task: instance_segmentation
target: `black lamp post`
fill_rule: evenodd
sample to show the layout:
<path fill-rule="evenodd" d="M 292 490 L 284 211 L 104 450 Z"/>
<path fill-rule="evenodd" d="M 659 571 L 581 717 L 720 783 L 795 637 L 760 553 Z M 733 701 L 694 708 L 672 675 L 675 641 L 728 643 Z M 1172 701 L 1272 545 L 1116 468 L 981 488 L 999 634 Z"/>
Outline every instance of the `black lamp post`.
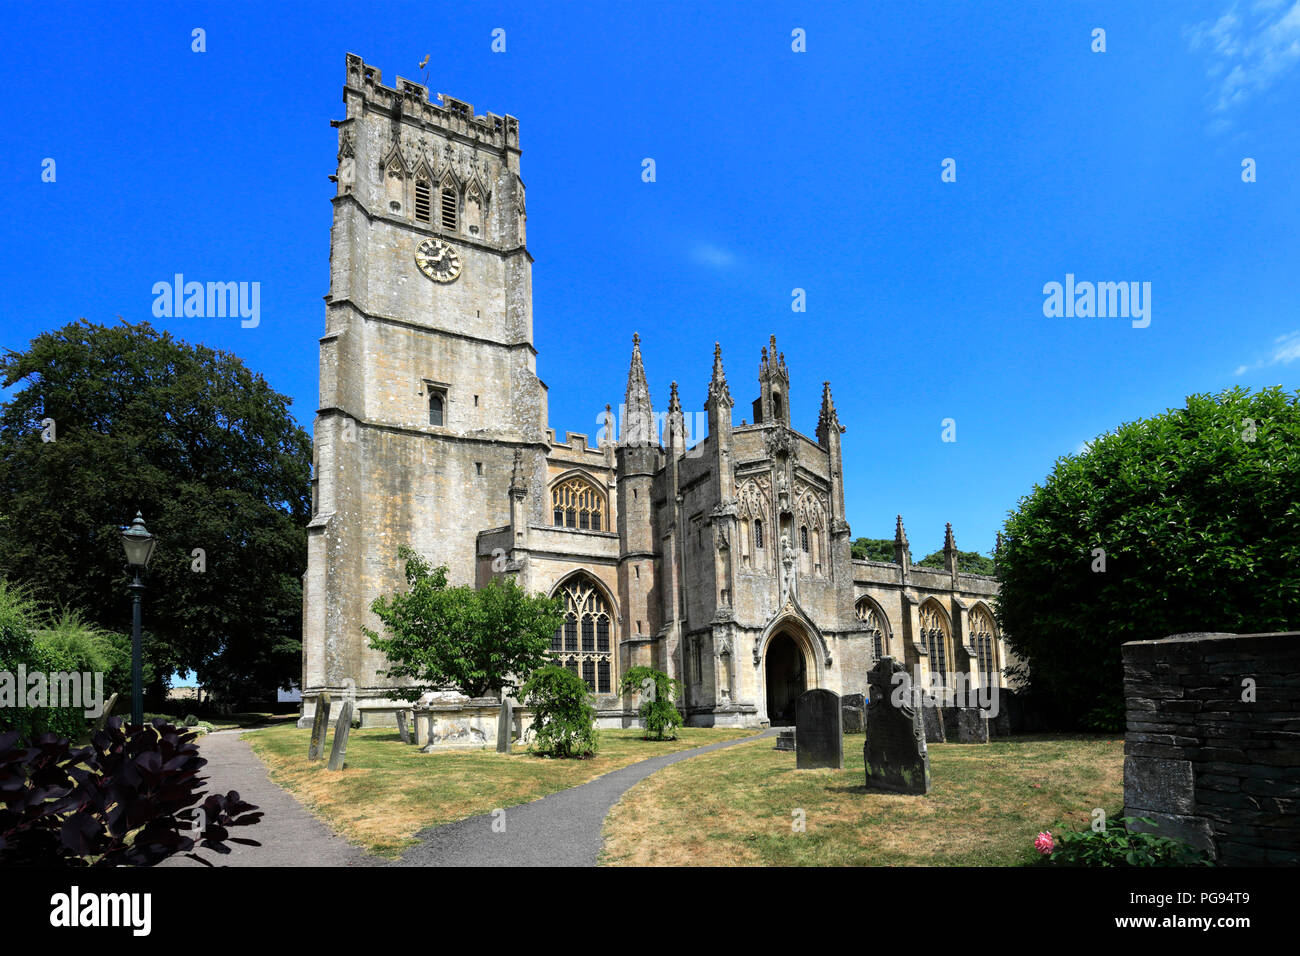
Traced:
<path fill-rule="evenodd" d="M 140 726 L 143 722 L 142 657 L 141 642 L 141 600 L 144 587 L 141 578 L 157 543 L 157 539 L 147 531 L 141 513 L 139 511 L 129 528 L 122 529 L 122 539 L 128 565 L 133 575 L 133 582 L 130 586 L 133 602 L 132 678 L 133 685 L 132 708 L 132 724 Z"/>

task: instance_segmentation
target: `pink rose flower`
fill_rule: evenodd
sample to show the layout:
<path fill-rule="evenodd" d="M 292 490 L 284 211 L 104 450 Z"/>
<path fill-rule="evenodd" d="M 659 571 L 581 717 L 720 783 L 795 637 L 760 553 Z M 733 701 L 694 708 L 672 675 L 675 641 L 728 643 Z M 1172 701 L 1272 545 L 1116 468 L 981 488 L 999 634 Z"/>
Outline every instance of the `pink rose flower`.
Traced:
<path fill-rule="evenodd" d="M 1052 836 L 1049 831 L 1038 833 L 1038 835 L 1034 843 L 1035 848 L 1043 855 L 1050 855 L 1054 850 L 1054 842 Z"/>

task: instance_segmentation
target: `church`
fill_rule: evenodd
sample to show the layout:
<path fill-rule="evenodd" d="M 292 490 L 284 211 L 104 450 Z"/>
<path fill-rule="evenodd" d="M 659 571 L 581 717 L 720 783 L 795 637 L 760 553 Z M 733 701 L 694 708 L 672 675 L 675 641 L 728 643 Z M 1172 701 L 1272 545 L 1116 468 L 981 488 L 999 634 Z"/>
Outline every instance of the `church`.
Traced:
<path fill-rule="evenodd" d="M 730 383 L 719 346 L 711 358 L 703 435 L 689 435 L 675 382 L 657 413 L 637 336 L 632 334 L 626 394 L 595 437 L 549 428 L 547 388 L 538 375 L 518 119 L 486 112 L 402 78 L 384 87 L 379 70 L 348 54 L 338 149 L 325 329 L 319 341 L 320 401 L 314 429 L 313 504 L 304 587 L 303 723 L 311 722 L 317 693 L 354 694 L 363 725 L 392 725 L 398 705 L 380 672 L 387 664 L 362 631 L 381 627 L 368 606 L 405 585 L 397 549 L 406 544 L 450 572 L 451 583 L 484 585 L 493 575 L 512 575 L 525 590 L 561 598 L 567 614 L 550 652 L 592 688 L 601 726 L 628 726 L 636 719 L 632 701 L 617 692 L 621 673 L 646 664 L 682 681 L 678 707 L 695 726 L 761 726 L 792 723 L 794 700 L 807 688 L 864 694 L 868 669 L 884 654 L 945 685 L 1004 686 L 1007 653 L 992 616 L 997 580 L 959 571 L 951 526 L 944 543 L 945 568 L 914 567 L 901 516 L 896 522 L 894 561 L 853 560 L 845 508 L 841 423 L 827 382 L 811 434 L 793 427 L 813 410 L 791 408 L 790 372 L 773 336 Z M 737 425 L 733 384 L 747 404 Z"/>

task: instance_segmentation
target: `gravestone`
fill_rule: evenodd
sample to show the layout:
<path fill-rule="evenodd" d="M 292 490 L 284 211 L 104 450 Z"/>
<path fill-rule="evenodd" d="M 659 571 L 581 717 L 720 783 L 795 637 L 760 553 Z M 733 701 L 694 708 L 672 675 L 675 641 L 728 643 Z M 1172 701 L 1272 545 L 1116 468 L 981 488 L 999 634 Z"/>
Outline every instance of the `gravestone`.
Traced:
<path fill-rule="evenodd" d="M 795 730 L 792 728 L 784 728 L 779 731 L 774 749 L 780 751 L 790 751 L 792 752 L 796 750 L 795 737 Z"/>
<path fill-rule="evenodd" d="M 937 709 L 940 714 L 943 725 L 943 737 L 941 742 L 960 742 L 958 715 L 959 708 L 955 706 L 944 706 Z"/>
<path fill-rule="evenodd" d="M 941 743 L 946 742 L 945 726 L 941 709 L 937 706 L 934 698 L 927 694 L 919 694 L 919 708 L 925 740 L 929 743 Z"/>
<path fill-rule="evenodd" d="M 865 699 L 863 694 L 851 694 L 841 698 L 843 733 L 848 734 L 864 733 L 865 727 Z"/>
<path fill-rule="evenodd" d="M 509 754 L 511 750 L 513 733 L 513 710 L 511 701 L 508 697 L 502 696 L 497 728 L 497 752 Z"/>
<path fill-rule="evenodd" d="M 957 739 L 959 743 L 987 743 L 989 739 L 989 722 L 984 711 L 977 707 L 960 707 L 956 709 L 958 735 Z"/>
<path fill-rule="evenodd" d="M 117 703 L 119 695 L 117 693 L 113 693 L 105 704 L 101 714 L 97 719 L 94 726 L 95 731 L 103 731 L 110 716 Z"/>
<path fill-rule="evenodd" d="M 339 716 L 335 729 L 332 747 L 327 767 L 332 771 L 342 770 L 345 765 L 347 743 L 351 728 L 352 712 L 352 700 L 346 700 L 340 710 Z"/>
<path fill-rule="evenodd" d="M 842 715 L 839 695 L 827 689 L 812 689 L 803 693 L 796 702 L 796 769 L 830 768 L 843 769 Z"/>
<path fill-rule="evenodd" d="M 331 706 L 331 701 L 328 693 L 322 693 L 317 696 L 316 706 L 309 749 L 309 760 L 318 760 L 324 756 L 324 749 L 325 739 L 328 733 L 328 723 Z"/>
<path fill-rule="evenodd" d="M 399 737 L 404 744 L 410 744 L 412 740 L 406 717 L 407 717 L 405 709 L 399 709 L 396 714 L 398 731 Z"/>
<path fill-rule="evenodd" d="M 868 730 L 864 747 L 864 760 L 867 789 L 909 794 L 927 794 L 930 788 L 930 772 L 923 713 L 935 709 L 922 706 L 917 698 L 905 693 L 901 705 L 895 706 L 891 701 L 895 673 L 907 670 L 890 657 L 882 657 L 868 675 L 870 701 L 867 718 Z"/>

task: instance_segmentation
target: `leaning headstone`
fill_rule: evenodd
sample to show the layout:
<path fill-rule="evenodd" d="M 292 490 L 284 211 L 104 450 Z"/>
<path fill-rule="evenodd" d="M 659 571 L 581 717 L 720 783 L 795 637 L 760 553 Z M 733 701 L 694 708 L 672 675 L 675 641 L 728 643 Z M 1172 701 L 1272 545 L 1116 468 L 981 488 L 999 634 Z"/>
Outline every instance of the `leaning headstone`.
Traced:
<path fill-rule="evenodd" d="M 324 755 L 324 749 L 325 739 L 328 733 L 328 723 L 331 706 L 331 701 L 328 693 L 320 693 L 317 697 L 310 744 L 309 749 L 309 760 L 320 760 Z"/>
<path fill-rule="evenodd" d="M 864 715 L 865 711 L 865 697 L 860 694 L 852 694 L 841 697 L 841 703 L 843 730 L 845 734 L 864 733 L 865 725 Z"/>
<path fill-rule="evenodd" d="M 513 715 L 512 704 L 509 698 L 503 695 L 501 699 L 497 730 L 497 742 L 496 749 L 498 753 L 511 753 L 511 748 L 513 732 Z"/>
<path fill-rule="evenodd" d="M 899 707 L 890 702 L 894 685 L 894 673 L 902 671 L 906 676 L 906 669 L 889 657 L 882 657 L 868 675 L 869 686 L 868 729 L 864 750 L 866 789 L 909 794 L 927 794 L 930 788 L 930 771 L 922 711 L 934 709 L 921 706 L 917 698 L 905 692 Z"/>
<path fill-rule="evenodd" d="M 409 745 L 412 741 L 410 731 L 407 722 L 407 715 L 405 709 L 399 709 L 396 714 L 398 733 L 402 743 Z"/>
<path fill-rule="evenodd" d="M 345 760 L 348 738 L 350 733 L 352 716 L 352 700 L 346 700 L 340 710 L 339 717 L 335 728 L 333 742 L 327 768 L 332 771 L 342 770 L 345 765 Z"/>
<path fill-rule="evenodd" d="M 94 729 L 97 732 L 104 729 L 110 716 L 118 701 L 119 697 L 118 693 L 113 693 L 105 704 L 101 713 L 95 722 Z"/>
<path fill-rule="evenodd" d="M 960 707 L 955 709 L 957 713 L 957 739 L 959 743 L 987 743 L 989 739 L 989 721 L 986 716 L 986 712 L 977 707 Z"/>
<path fill-rule="evenodd" d="M 839 695 L 832 691 L 824 689 L 812 689 L 803 693 L 796 702 L 796 769 L 832 768 L 843 769 L 842 715 Z"/>
<path fill-rule="evenodd" d="M 774 749 L 780 751 L 788 751 L 792 752 L 796 750 L 795 735 L 796 737 L 794 728 L 784 728 L 779 731 Z"/>

